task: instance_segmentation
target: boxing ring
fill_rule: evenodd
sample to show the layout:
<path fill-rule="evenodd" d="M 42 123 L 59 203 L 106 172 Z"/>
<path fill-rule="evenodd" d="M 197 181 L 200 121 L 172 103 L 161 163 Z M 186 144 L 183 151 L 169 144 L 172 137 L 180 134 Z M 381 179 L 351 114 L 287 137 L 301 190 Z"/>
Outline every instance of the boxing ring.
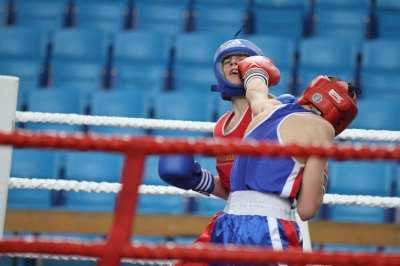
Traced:
<path fill-rule="evenodd" d="M 272 251 L 267 248 L 230 246 L 226 247 L 209 244 L 187 245 L 172 243 L 158 244 L 130 243 L 131 227 L 137 217 L 135 210 L 139 194 L 178 195 L 200 196 L 199 194 L 170 187 L 141 186 L 146 156 L 164 154 L 193 154 L 207 156 L 215 156 L 225 154 L 249 154 L 261 156 L 321 156 L 339 160 L 387 160 L 400 161 L 400 146 L 385 146 L 338 143 L 331 145 L 319 145 L 307 146 L 294 144 L 285 146 L 267 142 L 244 143 L 207 139 L 177 139 L 157 137 L 138 137 L 73 134 L 53 134 L 24 131 L 14 131 L 9 121 L 22 122 L 42 122 L 129 127 L 142 127 L 152 129 L 167 129 L 212 132 L 213 123 L 128 118 L 94 117 L 71 114 L 59 114 L 16 112 L 15 109 L 1 112 L 0 119 L 7 122 L 3 126 L 0 122 L 0 139 L 2 159 L 12 152 L 12 146 L 21 147 L 121 153 L 125 156 L 121 184 L 109 183 L 80 182 L 61 180 L 25 179 L 16 177 L 6 178 L 7 184 L 1 177 L 0 189 L 26 188 L 68 190 L 95 192 L 119 193 L 107 239 L 90 241 L 69 241 L 65 239 L 29 239 L 18 237 L 4 237 L 0 242 L 0 255 L 24 254 L 43 258 L 57 256 L 64 258 L 97 260 L 99 266 L 109 266 L 120 265 L 121 261 L 151 260 L 156 261 L 172 261 L 180 259 L 203 262 L 213 261 L 218 262 L 253 263 L 294 263 L 305 265 L 400 265 L 400 255 L 359 253 L 359 254 L 292 251 Z M 400 198 L 392 198 L 350 195 L 335 195 L 325 194 L 324 204 L 346 204 L 392 208 L 400 207 Z M 346 130 L 337 138 L 347 140 L 400 141 L 400 132 L 362 130 Z M 16 92 L 15 79 L 4 81 L 0 80 L 0 99 Z M 3 193 L 0 202 L 0 212 L 1 231 L 4 225 L 5 202 Z M 6 171 L 10 169 L 11 156 L 1 164 Z M 11 100 L 8 108 L 13 105 Z"/>

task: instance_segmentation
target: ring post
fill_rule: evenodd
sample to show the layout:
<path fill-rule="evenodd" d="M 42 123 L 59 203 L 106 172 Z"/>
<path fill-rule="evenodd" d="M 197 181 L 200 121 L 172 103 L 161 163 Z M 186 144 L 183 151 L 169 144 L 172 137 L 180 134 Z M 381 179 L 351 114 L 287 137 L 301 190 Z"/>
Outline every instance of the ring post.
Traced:
<path fill-rule="evenodd" d="M 6 133 L 11 133 L 14 129 L 18 92 L 19 78 L 11 76 L 4 76 L 0 75 L 0 131 Z M 6 209 L 8 190 L 8 186 L 10 174 L 12 151 L 12 146 L 0 145 L 0 217 L 0 238 L 2 238 L 3 234 L 5 219 Z"/>

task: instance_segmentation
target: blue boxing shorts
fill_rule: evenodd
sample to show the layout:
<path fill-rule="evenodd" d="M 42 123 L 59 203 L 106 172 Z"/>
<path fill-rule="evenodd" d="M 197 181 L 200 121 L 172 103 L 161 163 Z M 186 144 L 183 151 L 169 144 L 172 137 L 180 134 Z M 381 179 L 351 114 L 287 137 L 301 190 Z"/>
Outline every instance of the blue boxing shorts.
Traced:
<path fill-rule="evenodd" d="M 251 245 L 256 246 L 269 247 L 276 251 L 285 250 L 302 250 L 302 238 L 299 227 L 294 218 L 294 213 L 291 207 L 289 200 L 273 194 L 267 194 L 255 191 L 237 191 L 231 193 L 229 208 L 216 219 L 211 236 L 211 243 L 230 245 L 246 246 Z M 208 265 L 225 265 L 223 266 L 233 265 L 237 266 L 238 264 L 228 263 L 215 264 L 211 263 Z M 286 265 L 284 264 L 268 264 L 271 265 Z M 255 264 L 240 264 L 241 265 L 253 265 Z"/>

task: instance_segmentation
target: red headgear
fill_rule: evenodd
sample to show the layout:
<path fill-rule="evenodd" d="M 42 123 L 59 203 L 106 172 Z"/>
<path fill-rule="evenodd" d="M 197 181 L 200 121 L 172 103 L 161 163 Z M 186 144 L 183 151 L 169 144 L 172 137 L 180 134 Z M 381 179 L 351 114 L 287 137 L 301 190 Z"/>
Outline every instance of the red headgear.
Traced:
<path fill-rule="evenodd" d="M 298 103 L 304 105 L 309 104 L 311 108 L 317 111 L 326 120 L 331 123 L 335 130 L 335 136 L 339 135 L 344 130 L 348 127 L 358 114 L 358 110 L 356 96 L 356 92 L 360 93 L 358 88 L 335 77 L 327 76 L 317 76 L 307 87 L 298 100 Z M 351 90 L 352 97 L 347 93 Z"/>

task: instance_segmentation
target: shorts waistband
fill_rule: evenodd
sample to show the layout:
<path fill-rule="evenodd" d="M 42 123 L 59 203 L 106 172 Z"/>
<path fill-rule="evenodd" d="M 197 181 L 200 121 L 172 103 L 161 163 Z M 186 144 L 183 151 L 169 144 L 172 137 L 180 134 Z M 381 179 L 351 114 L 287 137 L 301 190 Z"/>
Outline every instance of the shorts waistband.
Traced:
<path fill-rule="evenodd" d="M 223 210 L 228 214 L 241 215 L 257 215 L 271 217 L 278 219 L 291 220 L 291 221 L 295 220 L 294 211 L 291 206 L 289 199 L 280 197 L 274 194 L 269 194 L 256 191 L 237 191 L 230 193 L 228 207 Z"/>

